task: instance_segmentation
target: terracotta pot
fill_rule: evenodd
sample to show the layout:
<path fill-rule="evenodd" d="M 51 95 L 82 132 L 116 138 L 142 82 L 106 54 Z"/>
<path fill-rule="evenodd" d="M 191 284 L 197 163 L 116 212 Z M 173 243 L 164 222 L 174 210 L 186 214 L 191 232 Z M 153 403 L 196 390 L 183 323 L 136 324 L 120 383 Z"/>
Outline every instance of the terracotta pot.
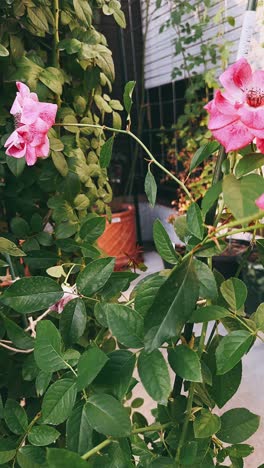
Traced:
<path fill-rule="evenodd" d="M 128 266 L 130 259 L 137 259 L 138 255 L 137 250 L 137 236 L 136 232 L 135 209 L 133 205 L 121 203 L 119 211 L 112 213 L 112 223 L 107 222 L 105 230 L 103 234 L 98 240 L 98 246 L 109 256 L 116 257 L 115 269 L 118 270 Z"/>

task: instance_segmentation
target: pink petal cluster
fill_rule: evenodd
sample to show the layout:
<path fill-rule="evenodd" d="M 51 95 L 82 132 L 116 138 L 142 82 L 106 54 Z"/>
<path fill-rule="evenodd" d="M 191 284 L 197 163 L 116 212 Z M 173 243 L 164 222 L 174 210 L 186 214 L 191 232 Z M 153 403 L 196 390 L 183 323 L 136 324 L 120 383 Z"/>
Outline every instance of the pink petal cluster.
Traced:
<path fill-rule="evenodd" d="M 38 158 L 47 157 L 49 152 L 49 141 L 47 135 L 49 130 L 55 122 L 57 110 L 57 105 L 49 103 L 39 102 L 36 93 L 31 93 L 28 87 L 20 82 L 16 82 L 18 91 L 10 112 L 14 116 L 16 128 L 5 143 L 6 151 L 7 155 L 17 158 L 25 157 L 27 165 L 31 166 L 35 164 Z"/>
<path fill-rule="evenodd" d="M 262 194 L 255 202 L 258 207 L 262 210 L 264 210 L 264 194 Z"/>
<path fill-rule="evenodd" d="M 63 312 L 63 310 L 67 303 L 74 299 L 78 298 L 79 296 L 72 291 L 71 288 L 63 287 L 64 291 L 65 291 L 63 296 L 60 300 L 50 307 L 50 310 L 55 312 L 59 313 L 59 314 Z"/>
<path fill-rule="evenodd" d="M 249 64 L 245 58 L 242 58 L 229 67 L 220 77 L 220 81 L 224 88 L 224 93 L 217 89 L 214 99 L 205 106 L 210 115 L 209 123 L 208 127 L 211 131 L 213 135 L 225 148 L 227 152 L 240 149 L 251 143 L 256 137 L 256 143 L 259 150 L 264 154 L 264 71 L 257 71 L 253 72 Z"/>

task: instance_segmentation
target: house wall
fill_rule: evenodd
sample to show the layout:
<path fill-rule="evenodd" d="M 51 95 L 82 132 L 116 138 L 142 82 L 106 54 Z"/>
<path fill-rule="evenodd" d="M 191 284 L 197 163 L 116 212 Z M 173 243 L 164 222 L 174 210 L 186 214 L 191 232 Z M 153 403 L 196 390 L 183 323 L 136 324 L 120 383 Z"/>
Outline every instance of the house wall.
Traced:
<path fill-rule="evenodd" d="M 163 0 L 160 8 L 156 9 L 156 0 L 150 0 L 149 15 L 148 14 L 149 22 L 146 44 L 145 77 L 145 86 L 147 89 L 152 88 L 172 82 L 172 73 L 175 66 L 179 67 L 184 63 L 181 55 L 175 56 L 174 40 L 177 36 L 177 32 L 173 27 L 165 28 L 163 32 L 160 32 L 160 28 L 169 19 L 171 8 L 173 4 L 173 0 Z M 204 41 L 230 41 L 230 63 L 235 62 L 239 42 L 244 14 L 248 0 L 216 0 L 213 5 L 209 10 L 209 14 L 212 19 L 205 32 L 204 37 Z M 264 50 L 262 46 L 264 41 L 264 25 L 263 0 L 259 0 L 258 17 L 256 23 L 254 39 L 252 45 L 250 54 L 251 60 L 256 67 L 264 66 Z M 226 17 L 231 16 L 235 18 L 235 24 L 233 27 L 227 23 L 223 24 L 215 24 L 213 20 L 214 16 L 222 9 Z M 142 22 L 144 31 L 146 25 L 146 0 L 141 0 Z M 194 55 L 199 54 L 199 43 L 197 44 L 192 44 L 186 49 L 186 53 Z M 196 19 L 197 12 L 184 16 L 184 22 L 191 22 Z M 196 67 L 195 72 L 199 73 L 203 70 Z M 191 3 L 197 3 L 197 0 L 190 0 Z M 213 66 L 210 62 L 208 68 Z"/>

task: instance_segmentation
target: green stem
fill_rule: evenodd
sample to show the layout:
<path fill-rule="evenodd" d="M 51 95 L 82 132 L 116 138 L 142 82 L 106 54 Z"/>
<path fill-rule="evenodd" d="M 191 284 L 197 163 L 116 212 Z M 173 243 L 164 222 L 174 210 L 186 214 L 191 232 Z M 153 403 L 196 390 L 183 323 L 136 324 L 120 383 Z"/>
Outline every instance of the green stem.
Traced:
<path fill-rule="evenodd" d="M 28 426 L 24 435 L 23 436 L 21 441 L 18 447 L 17 447 L 15 455 L 13 460 L 12 467 L 14 468 L 16 463 L 16 459 L 19 449 L 24 446 L 24 444 L 29 433 L 31 429 L 40 418 L 41 417 L 41 413 L 39 412 L 33 419 Z"/>
<path fill-rule="evenodd" d="M 52 58 L 53 66 L 58 69 L 60 68 L 60 54 L 58 46 L 59 42 L 59 11 L 60 13 L 59 4 L 59 0 L 53 0 L 53 6 L 54 26 L 53 35 L 52 54 Z M 56 94 L 56 101 L 59 108 L 61 105 L 61 100 L 60 95 Z"/>
<path fill-rule="evenodd" d="M 194 382 L 191 382 L 189 391 L 185 417 L 182 429 L 181 435 L 176 454 L 176 456 L 175 460 L 178 465 L 180 461 L 181 451 L 183 446 L 185 442 L 187 432 L 190 418 L 191 417 L 193 400 L 194 396 L 195 385 Z"/>
<path fill-rule="evenodd" d="M 178 465 L 180 461 L 181 452 L 182 448 L 184 445 L 188 428 L 189 422 L 191 417 L 193 401 L 195 388 L 195 383 L 191 381 L 190 386 L 186 410 L 185 417 L 182 430 L 181 435 L 176 454 L 176 456 L 175 460 Z M 198 351 L 198 356 L 201 357 L 203 353 L 205 340 L 208 324 L 207 322 L 203 323 L 202 330 L 199 342 Z"/>
<path fill-rule="evenodd" d="M 5 254 L 5 257 L 7 262 L 9 266 L 12 279 L 13 280 L 15 280 L 17 278 L 14 268 L 11 258 L 9 254 Z"/>
<path fill-rule="evenodd" d="M 129 130 L 116 129 L 108 126 L 95 124 L 58 124 L 58 123 L 54 126 L 60 126 L 67 127 L 71 126 L 78 127 L 97 128 L 98 129 L 107 130 L 114 133 L 119 133 L 128 135 L 136 141 L 143 149 L 149 157 L 152 163 L 153 163 L 158 167 L 177 183 L 182 189 L 190 200 L 194 201 L 191 194 L 183 182 L 180 180 L 167 169 L 160 164 L 152 154 L 150 151 L 138 137 L 133 133 Z"/>
<path fill-rule="evenodd" d="M 149 426 L 139 428 L 132 430 L 132 434 L 138 434 L 147 432 L 160 431 L 161 431 L 171 425 L 171 423 L 168 423 L 164 424 L 156 424 Z M 114 442 L 114 439 L 110 438 L 105 440 L 87 452 L 83 455 L 82 454 L 82 459 L 87 460 L 92 456 L 96 454 L 101 450 L 109 445 L 113 442 Z"/>

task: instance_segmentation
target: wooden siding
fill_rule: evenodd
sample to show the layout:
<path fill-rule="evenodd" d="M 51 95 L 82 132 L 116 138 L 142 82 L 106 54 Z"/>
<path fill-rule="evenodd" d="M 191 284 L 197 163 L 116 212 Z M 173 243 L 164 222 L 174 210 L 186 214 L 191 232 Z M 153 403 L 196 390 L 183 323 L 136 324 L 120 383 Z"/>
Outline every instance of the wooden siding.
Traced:
<path fill-rule="evenodd" d="M 148 31 L 146 43 L 145 78 L 145 86 L 147 89 L 166 84 L 171 82 L 173 69 L 182 65 L 182 59 L 181 55 L 175 56 L 174 47 L 174 40 L 177 33 L 172 27 L 167 28 L 160 32 L 160 28 L 170 18 L 170 6 L 172 2 L 169 0 L 163 0 L 162 5 L 158 10 L 155 7 L 156 0 L 151 0 L 149 12 L 150 21 Z M 228 24 L 216 24 L 212 21 L 208 26 L 204 34 L 203 40 L 208 41 L 224 33 L 224 40 L 230 42 L 230 63 L 235 62 L 239 41 L 244 14 L 248 0 L 218 0 L 209 10 L 209 14 L 212 19 L 221 8 L 225 8 L 225 12 L 226 16 L 232 16 L 236 19 L 234 28 Z M 256 23 L 256 28 L 255 41 L 253 41 L 254 48 L 258 45 L 263 37 L 257 37 L 263 34 L 263 5 L 260 8 L 262 15 Z M 143 29 L 146 22 L 146 0 L 141 0 L 142 21 Z M 186 50 L 187 53 L 196 55 L 199 51 L 199 44 L 192 44 Z M 191 23 L 194 18 L 194 14 L 185 16 L 184 21 Z M 195 71 L 198 73 L 203 70 L 196 67 Z M 189 0 L 192 3 L 196 0 Z M 264 48 L 262 55 L 264 58 Z M 210 62 L 207 67 L 210 68 Z M 181 76 L 175 79 L 181 79 Z"/>

